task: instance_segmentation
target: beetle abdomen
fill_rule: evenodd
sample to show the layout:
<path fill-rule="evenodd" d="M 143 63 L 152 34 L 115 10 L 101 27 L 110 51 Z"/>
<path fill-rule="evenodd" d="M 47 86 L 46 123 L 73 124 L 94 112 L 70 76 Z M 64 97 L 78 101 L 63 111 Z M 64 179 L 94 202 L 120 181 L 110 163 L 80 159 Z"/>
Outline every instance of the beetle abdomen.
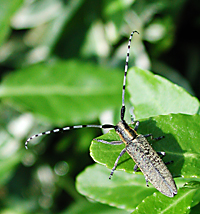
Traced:
<path fill-rule="evenodd" d="M 173 197 L 177 193 L 177 189 L 174 181 L 170 172 L 162 160 L 159 156 L 154 150 L 143 135 L 139 135 L 125 146 L 128 153 L 135 162 L 140 169 L 151 184 L 162 193 L 167 196 L 169 197 Z"/>

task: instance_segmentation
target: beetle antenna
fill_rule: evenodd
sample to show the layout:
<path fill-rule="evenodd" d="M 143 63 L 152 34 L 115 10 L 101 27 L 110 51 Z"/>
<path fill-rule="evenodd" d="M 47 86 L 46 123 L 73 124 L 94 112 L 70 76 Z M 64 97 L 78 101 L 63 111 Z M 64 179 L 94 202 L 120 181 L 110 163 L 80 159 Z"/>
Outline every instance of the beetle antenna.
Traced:
<path fill-rule="evenodd" d="M 121 114 L 121 118 L 122 122 L 124 120 L 125 110 L 125 101 L 124 103 L 125 93 L 126 79 L 128 67 L 129 56 L 130 50 L 131 39 L 132 39 L 134 33 L 138 33 L 139 35 L 138 31 L 132 31 L 132 32 L 129 38 L 128 45 L 127 54 L 126 56 L 125 69 L 123 84 L 122 95 L 122 101 Z"/>
<path fill-rule="evenodd" d="M 93 128 L 100 128 L 104 129 L 109 128 L 115 128 L 115 126 L 114 125 L 106 124 L 104 125 L 84 125 L 68 126 L 63 128 L 59 128 L 44 132 L 37 134 L 34 135 L 27 139 L 25 143 L 25 148 L 28 149 L 28 144 L 30 141 L 31 140 L 37 137 L 44 136 L 42 135 L 47 135 L 53 133 L 57 133 L 67 131 L 73 129 L 92 127 Z"/>

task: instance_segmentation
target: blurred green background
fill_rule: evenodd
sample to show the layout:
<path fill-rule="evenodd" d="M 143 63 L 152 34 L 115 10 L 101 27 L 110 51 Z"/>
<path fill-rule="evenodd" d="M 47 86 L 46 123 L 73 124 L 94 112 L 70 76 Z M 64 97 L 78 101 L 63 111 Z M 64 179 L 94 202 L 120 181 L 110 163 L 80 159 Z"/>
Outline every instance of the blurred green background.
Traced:
<path fill-rule="evenodd" d="M 54 134 L 36 139 L 32 143 L 29 150 L 25 150 L 24 143 L 30 135 L 58 127 L 82 124 L 98 124 L 106 122 L 116 123 L 119 119 L 123 74 L 128 38 L 132 30 L 137 30 L 140 34 L 134 36 L 132 40 L 129 66 L 137 66 L 143 69 L 148 69 L 169 79 L 173 82 L 183 87 L 193 95 L 200 98 L 199 70 L 200 66 L 200 42 L 199 38 L 200 26 L 200 2 L 196 0 L 163 1 L 105 0 L 101 1 L 83 0 L 25 0 L 12 0 L 8 1 L 0 0 L 0 75 L 2 83 L 0 89 L 1 101 L 0 110 L 0 207 L 1 213 L 127 213 L 125 211 L 95 202 L 90 202 L 78 193 L 75 188 L 75 177 L 87 166 L 94 163 L 89 154 L 90 141 L 95 137 L 101 135 L 101 130 L 91 129 L 72 130 L 61 134 Z"/>

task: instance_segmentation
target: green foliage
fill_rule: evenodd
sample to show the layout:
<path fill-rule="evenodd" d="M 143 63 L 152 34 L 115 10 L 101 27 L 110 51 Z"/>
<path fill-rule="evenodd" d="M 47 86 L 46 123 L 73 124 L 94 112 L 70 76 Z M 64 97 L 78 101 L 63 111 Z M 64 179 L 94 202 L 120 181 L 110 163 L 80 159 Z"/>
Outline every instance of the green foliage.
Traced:
<path fill-rule="evenodd" d="M 14 105 L 20 104 L 24 110 L 31 110 L 31 111 L 46 117 L 50 121 L 56 124 L 67 124 L 81 123 L 87 119 L 88 121 L 93 120 L 105 109 L 115 107 L 120 105 L 121 94 L 119 88 L 121 85 L 121 76 L 119 72 L 106 68 L 97 67 L 89 63 L 83 63 L 74 59 L 73 61 L 58 61 L 50 62 L 47 64 L 38 64 L 19 70 L 12 74 L 5 77 L 0 87 L 0 97 L 9 102 L 14 102 Z M 65 109 L 71 109 L 69 111 Z M 70 115 L 76 115 L 73 117 Z"/>
<path fill-rule="evenodd" d="M 183 182 L 187 180 L 182 178 L 174 179 L 179 188 L 178 194 L 173 198 L 169 198 L 156 191 L 152 184 L 148 189 L 146 186 L 145 180 L 143 175 L 136 175 L 117 171 L 111 181 L 108 178 L 110 171 L 103 166 L 95 164 L 95 165 L 87 167 L 77 178 L 77 188 L 80 193 L 85 195 L 88 197 L 98 201 L 131 211 L 134 210 L 133 214 L 134 213 L 186 213 L 187 210 L 190 209 L 193 198 L 199 189 L 199 184 L 192 188 L 181 187 Z"/>
<path fill-rule="evenodd" d="M 134 68 L 129 70 L 128 89 L 130 96 L 131 104 L 135 107 L 135 111 L 134 111 L 136 118 L 145 118 L 153 116 L 166 114 L 173 113 L 196 114 L 199 108 L 199 102 L 196 98 L 191 96 L 187 91 L 177 85 L 174 84 L 162 77 L 157 75 L 154 75 L 150 72 L 138 68 Z"/>
<path fill-rule="evenodd" d="M 168 115 L 162 115 L 155 117 L 150 118 L 146 120 L 142 120 L 138 129 L 138 134 L 145 134 L 152 133 L 154 137 L 165 136 L 165 138 L 160 141 L 153 141 L 149 140 L 153 145 L 156 151 L 165 151 L 167 155 L 164 159 L 166 162 L 172 160 L 175 162 L 169 166 L 170 170 L 175 177 L 181 176 L 186 177 L 196 177 L 200 178 L 200 170 L 199 162 L 200 154 L 198 149 L 199 145 L 199 140 L 200 136 L 199 131 L 200 126 L 199 122 L 200 118 L 200 115 L 194 115 L 170 114 Z M 100 143 L 96 141 L 93 141 L 90 149 L 91 155 L 95 161 L 104 165 L 111 169 L 114 163 L 120 152 L 124 147 L 124 145 L 118 145 L 116 146 Z M 132 160 L 126 152 L 120 159 L 119 164 L 117 168 L 125 171 L 133 173 L 133 168 L 134 164 Z M 116 133 L 112 130 L 107 134 L 100 137 L 100 138 L 109 141 L 120 140 Z"/>
<path fill-rule="evenodd" d="M 129 82 L 133 82 L 140 78 L 145 78 L 148 83 L 144 85 L 147 92 L 149 87 L 151 91 L 151 96 L 159 97 L 161 92 L 168 99 L 168 91 L 162 92 L 169 86 L 172 96 L 176 96 L 172 104 L 170 101 L 166 102 L 154 99 L 146 109 L 150 109 L 153 105 L 158 107 L 154 112 L 159 114 L 161 106 L 165 109 L 170 109 L 174 106 L 174 111 L 181 112 L 184 107 L 178 103 L 183 99 L 187 100 L 191 105 L 191 111 L 188 106 L 186 114 L 175 114 L 161 115 L 140 120 L 140 125 L 138 129 L 139 134 L 153 133 L 154 137 L 165 136 L 161 141 L 155 142 L 150 141 L 153 145 L 156 151 L 166 151 L 165 162 L 172 160 L 175 162 L 169 165 L 169 169 L 174 177 L 179 177 L 190 178 L 190 182 L 200 178 L 199 163 L 200 154 L 199 151 L 199 142 L 200 136 L 199 132 L 200 126 L 199 122 L 200 115 L 188 115 L 193 113 L 194 109 L 198 110 L 199 104 L 198 100 L 190 95 L 181 88 L 173 84 L 168 81 L 151 74 L 152 77 L 149 81 L 155 84 L 150 84 L 147 79 L 149 72 L 146 72 L 146 79 L 145 76 L 145 71 L 140 70 L 141 76 L 136 72 L 135 76 L 136 80 L 130 77 L 134 77 L 133 72 L 129 72 Z M 94 166 L 95 170 L 91 173 L 91 166 L 83 173 L 79 175 L 77 182 L 77 188 L 82 194 L 105 203 L 119 207 L 124 207 L 129 210 L 138 209 L 134 212 L 143 213 L 149 213 L 149 207 L 152 203 L 156 205 L 152 209 L 152 213 L 162 212 L 165 213 L 176 213 L 185 213 L 192 204 L 194 194 L 199 189 L 199 185 L 192 186 L 192 190 L 186 187 L 182 188 L 183 184 L 179 186 L 179 182 L 176 182 L 180 189 L 180 193 L 172 199 L 167 198 L 159 193 L 153 194 L 155 190 L 153 187 L 145 189 L 145 183 L 143 175 L 129 175 L 126 173 L 115 173 L 113 177 L 112 181 L 105 181 L 103 189 L 101 182 L 101 176 L 106 177 L 105 172 L 107 172 L 107 178 L 110 171 L 103 171 Z M 125 145 L 111 145 L 100 143 L 94 140 L 90 148 L 91 156 L 96 162 L 106 166 L 111 170 L 116 159 Z M 133 173 L 134 162 L 127 153 L 120 158 L 117 169 L 122 170 L 126 172 Z M 136 90 L 131 90 L 129 86 L 130 99 L 134 100 L 132 96 L 137 97 L 139 101 L 144 102 L 145 98 L 149 99 L 149 92 L 140 99 L 142 89 Z M 114 141 L 119 140 L 119 136 L 113 130 L 99 138 L 108 141 Z M 162 80 L 162 84 L 159 84 L 159 91 L 157 85 L 157 79 Z M 144 111 L 145 105 L 140 108 Z M 140 81 L 138 81 L 137 86 L 140 86 Z M 98 192 L 102 190 L 102 195 Z M 164 110 L 163 113 L 169 113 Z M 153 113 L 149 111 L 150 116 Z M 177 96 L 178 92 L 181 95 Z M 143 198 L 140 198 L 140 193 Z M 140 69 L 134 69 L 137 71 Z M 140 172 L 136 174 L 142 174 Z M 118 197 L 120 194 L 120 200 Z M 197 203 L 199 203 L 199 198 Z"/>
<path fill-rule="evenodd" d="M 199 100 L 200 95 L 199 76 L 200 58 L 198 49 L 199 15 L 197 0 L 187 1 L 127 1 L 57 0 L 14 0 L 8 1 L 0 0 L 0 66 L 1 70 L 0 97 L 0 195 L 1 213 L 68 213 L 72 214 L 85 213 L 135 213 L 199 213 L 200 202 L 199 177 Z M 178 195 L 170 199 L 160 193 L 151 185 L 147 188 L 142 173 L 133 174 L 134 161 L 126 154 L 122 158 L 111 181 L 108 178 L 115 160 L 124 146 L 114 146 L 102 144 L 91 140 L 98 137 L 110 141 L 119 138 L 113 130 L 103 136 L 100 129 L 88 129 L 72 130 L 63 134 L 36 138 L 30 142 L 30 148 L 27 152 L 24 147 L 25 140 L 33 134 L 53 129 L 57 126 L 87 124 L 114 123 L 119 121 L 124 64 L 128 38 L 132 30 L 138 30 L 140 35 L 134 35 L 131 46 L 126 92 L 126 121 L 130 121 L 129 109 L 133 106 L 136 119 L 140 121 L 138 132 L 142 134 L 152 133 L 156 137 L 164 134 L 165 138 L 158 142 L 149 141 L 157 151 L 166 151 L 165 162 L 173 159 L 174 163 L 168 166 L 173 175 L 178 188 Z M 90 165 L 94 163 L 88 153 L 89 147 L 93 159 L 100 164 Z M 190 26 L 190 32 L 186 32 L 186 26 Z M 160 74 L 155 76 L 147 70 Z M 191 96 L 186 90 L 197 97 Z M 162 77 L 167 77 L 171 82 Z"/>
<path fill-rule="evenodd" d="M 111 171 L 105 167 L 95 164 L 95 165 L 87 167 L 77 178 L 76 186 L 78 191 L 82 194 L 97 201 L 128 210 L 132 210 L 139 204 L 148 196 L 154 193 L 155 190 L 151 185 L 148 189 L 146 186 L 145 180 L 143 175 L 135 175 L 127 173 L 121 172 L 116 172 L 114 176 L 110 181 L 108 178 Z"/>
<path fill-rule="evenodd" d="M 156 194 L 156 193 L 151 196 L 147 197 L 138 207 L 138 209 L 131 213 L 149 213 L 149 212 L 154 214 L 159 213 L 169 213 L 173 214 L 178 213 L 188 213 L 188 211 L 192 202 L 192 199 L 196 191 L 196 189 L 181 188 L 178 193 L 177 197 L 175 198 L 167 198 L 164 196 L 160 194 Z"/>
<path fill-rule="evenodd" d="M 114 207 L 93 201 L 92 202 L 92 203 L 88 201 L 84 200 L 77 203 L 72 204 L 69 208 L 62 212 L 61 214 L 74 213 L 78 214 L 87 213 L 95 213 L 99 214 L 103 213 L 108 214 L 127 214 L 131 213 L 125 210 L 119 209 L 118 209 Z"/>
<path fill-rule="evenodd" d="M 10 21 L 13 15 L 20 6 L 22 5 L 23 1 L 24 0 L 13 0 L 9 1 L 9 3 L 6 1 L 1 0 L 0 3 L 0 36 L 0 47 L 4 41 L 9 35 L 11 31 L 10 26 Z"/>

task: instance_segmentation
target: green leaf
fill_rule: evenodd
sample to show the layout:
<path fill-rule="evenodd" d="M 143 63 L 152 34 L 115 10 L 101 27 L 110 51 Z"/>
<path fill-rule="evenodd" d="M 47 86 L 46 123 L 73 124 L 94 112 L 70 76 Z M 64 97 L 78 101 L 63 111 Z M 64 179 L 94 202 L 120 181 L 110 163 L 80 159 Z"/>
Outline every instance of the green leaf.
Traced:
<path fill-rule="evenodd" d="M 84 195 L 99 202 L 108 204 L 112 206 L 115 206 L 119 208 L 128 210 L 132 210 L 143 200 L 148 196 L 152 194 L 156 190 L 152 186 L 148 188 L 146 187 L 146 183 L 143 175 L 137 175 L 121 172 L 116 172 L 114 177 L 110 180 L 108 179 L 110 172 L 110 170 L 100 165 L 95 164 L 86 168 L 86 169 L 77 176 L 76 183 L 76 187 L 79 192 Z"/>
<path fill-rule="evenodd" d="M 8 2 L 9 1 L 0 0 L 0 47 L 1 45 L 9 34 L 10 30 L 10 22 L 11 18 L 15 12 L 21 5 L 23 2 L 23 0 L 12 0 Z"/>
<path fill-rule="evenodd" d="M 200 206 L 200 204 L 197 204 L 197 205 L 191 208 L 190 213 L 193 214 L 199 214 Z"/>
<path fill-rule="evenodd" d="M 173 176 L 196 177 L 200 178 L 200 153 L 199 149 L 200 145 L 199 138 L 200 140 L 200 122 L 200 115 L 169 114 L 170 115 L 163 115 L 140 121 L 140 125 L 137 132 L 144 134 L 152 133 L 154 137 L 165 136 L 165 138 L 159 141 L 151 141 L 149 138 L 149 142 L 153 144 L 153 148 L 157 151 L 162 151 L 166 152 L 166 156 L 163 159 L 165 162 L 173 160 L 175 163 L 168 165 L 168 166 Z M 113 166 L 115 161 L 124 147 L 124 145 L 111 145 L 100 143 L 94 140 L 91 145 L 90 150 L 90 154 L 94 161 L 107 166 L 110 170 Z M 116 170 L 123 170 L 127 172 L 133 172 L 134 162 L 126 152 L 120 159 Z M 98 138 L 110 141 L 120 140 L 118 136 L 113 129 L 108 133 Z"/>
<path fill-rule="evenodd" d="M 111 207 L 107 205 L 95 202 L 94 201 L 90 202 L 85 200 L 83 202 L 82 200 L 75 203 L 74 203 L 64 211 L 59 214 L 69 214 L 67 213 L 74 214 L 81 214 L 85 213 L 86 214 L 90 213 L 101 214 L 129 214 L 130 212 L 112 207 Z"/>
<path fill-rule="evenodd" d="M 196 189 L 198 191 L 196 191 L 194 196 L 193 197 L 192 202 L 190 207 L 194 208 L 192 209 L 195 210 L 200 201 L 200 180 L 198 179 L 193 179 L 192 181 L 190 180 L 186 182 L 185 181 L 184 187 L 192 189 Z M 192 211 L 191 212 L 192 214 Z"/>
<path fill-rule="evenodd" d="M 175 214 L 180 213 L 182 214 L 187 213 L 190 208 L 192 201 L 192 199 L 196 191 L 196 189 L 183 188 L 179 189 L 178 194 L 173 198 L 169 198 L 165 196 L 160 193 L 155 193 L 145 199 L 140 204 L 133 213 L 133 214 L 137 214 L 141 213 L 146 214 L 150 213 L 153 214 L 160 214 L 158 213 L 167 214 Z"/>
<path fill-rule="evenodd" d="M 20 164 L 22 157 L 22 153 L 18 152 L 20 153 L 15 154 L 11 157 L 2 159 L 0 159 L 0 185 L 2 186 L 9 182 L 9 181 L 12 177 L 16 170 L 16 166 Z"/>
<path fill-rule="evenodd" d="M 177 85 L 158 75 L 154 75 L 154 74 L 148 71 L 140 69 L 135 67 L 129 70 L 128 75 L 128 86 L 127 88 L 130 94 L 130 98 L 131 102 L 134 107 L 134 111 L 136 118 L 147 118 L 151 116 L 154 116 L 172 113 L 197 114 L 199 107 L 199 102 L 196 98 L 191 96 L 187 91 Z"/>
<path fill-rule="evenodd" d="M 101 112 L 107 109 L 113 109 L 116 105 L 119 106 L 121 101 L 121 91 L 120 89 L 122 78 L 119 72 L 106 68 L 99 67 L 91 64 L 73 60 L 75 61 L 58 61 L 50 62 L 47 64 L 39 64 L 26 68 L 20 70 L 5 77 L 0 87 L 0 96 L 4 101 L 8 101 L 21 106 L 26 109 L 30 110 L 36 114 L 44 116 L 56 124 L 64 123 L 71 124 L 83 122 L 85 120 L 93 120 L 99 116 Z"/>
<path fill-rule="evenodd" d="M 1 130 L 0 133 L 1 137 L 0 152 L 0 186 L 7 184 L 12 177 L 16 170 L 16 166 L 18 166 L 19 165 L 21 161 L 25 151 L 20 149 L 22 148 L 19 146 L 19 142 L 14 140 L 8 136 L 7 137 L 7 133 Z"/>
<path fill-rule="evenodd" d="M 79 192 L 89 198 L 113 206 L 130 211 L 137 210 L 142 211 L 138 213 L 170 213 L 173 209 L 178 213 L 182 213 L 186 210 L 190 208 L 192 203 L 193 197 L 196 192 L 199 188 L 199 185 L 193 185 L 191 189 L 191 187 L 186 187 L 180 188 L 177 195 L 173 198 L 167 197 L 159 192 L 150 184 L 150 186 L 146 187 L 145 179 L 143 175 L 130 174 L 128 173 L 117 171 L 114 176 L 110 181 L 108 178 L 111 171 L 100 165 L 96 164 L 88 167 L 77 176 L 76 183 L 76 187 Z M 180 187 L 189 179 L 177 178 L 179 179 L 175 179 L 177 186 Z M 182 210 L 183 212 L 178 212 L 178 210 Z"/>

